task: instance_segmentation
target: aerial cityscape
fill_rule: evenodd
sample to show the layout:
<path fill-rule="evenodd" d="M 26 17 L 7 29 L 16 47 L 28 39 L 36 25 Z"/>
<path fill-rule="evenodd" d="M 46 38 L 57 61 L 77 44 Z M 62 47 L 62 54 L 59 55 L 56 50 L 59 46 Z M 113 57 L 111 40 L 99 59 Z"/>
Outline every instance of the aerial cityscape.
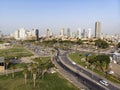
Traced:
<path fill-rule="evenodd" d="M 0 90 L 120 90 L 120 26 L 119 28 L 120 22 L 120 1 L 118 0 L 33 0 L 19 0 L 21 1 L 13 0 L 1 0 L 0 3 L 0 65 Z"/>

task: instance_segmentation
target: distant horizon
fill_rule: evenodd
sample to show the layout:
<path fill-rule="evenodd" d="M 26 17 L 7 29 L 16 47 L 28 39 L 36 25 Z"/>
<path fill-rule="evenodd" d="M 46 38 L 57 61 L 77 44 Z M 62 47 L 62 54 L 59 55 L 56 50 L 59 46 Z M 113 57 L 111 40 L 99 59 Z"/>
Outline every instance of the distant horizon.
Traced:
<path fill-rule="evenodd" d="M 46 29 L 49 28 L 53 33 L 58 34 L 59 34 L 61 29 L 64 28 L 66 29 L 69 28 L 71 29 L 71 32 L 76 32 L 78 28 L 81 28 L 81 30 L 85 29 L 87 32 L 89 27 L 90 28 L 91 28 L 93 34 L 95 30 L 95 22 L 100 21 L 101 23 L 101 33 L 106 34 L 120 34 L 120 26 L 119 28 L 120 22 L 120 1 L 118 0 L 33 0 L 19 0 L 21 1 L 13 0 L 0 0 L 0 14 L 1 12 L 0 19 L 0 31 L 1 31 L 5 34 L 10 34 L 19 29 L 20 28 L 24 28 L 28 30 L 34 29 L 39 29 L 40 33 L 42 34 L 46 34 Z"/>

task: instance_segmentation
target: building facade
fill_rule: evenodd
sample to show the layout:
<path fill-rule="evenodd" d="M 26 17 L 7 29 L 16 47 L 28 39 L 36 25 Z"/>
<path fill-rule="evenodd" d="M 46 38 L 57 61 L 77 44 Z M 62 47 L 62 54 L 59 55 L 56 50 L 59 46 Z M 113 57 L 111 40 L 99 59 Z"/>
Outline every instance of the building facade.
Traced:
<path fill-rule="evenodd" d="M 95 23 L 95 38 L 100 38 L 101 36 L 101 23 L 99 21 Z"/>

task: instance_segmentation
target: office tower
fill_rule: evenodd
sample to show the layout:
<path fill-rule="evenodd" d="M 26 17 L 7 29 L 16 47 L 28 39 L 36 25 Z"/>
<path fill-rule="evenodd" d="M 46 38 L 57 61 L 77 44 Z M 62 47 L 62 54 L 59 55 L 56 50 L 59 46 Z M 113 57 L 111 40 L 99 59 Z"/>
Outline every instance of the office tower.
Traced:
<path fill-rule="evenodd" d="M 96 22 L 95 25 L 95 38 L 100 38 L 101 34 L 100 36 L 101 32 L 101 23 L 100 22 Z"/>
<path fill-rule="evenodd" d="M 36 40 L 39 40 L 39 31 L 40 30 L 36 29 Z"/>
<path fill-rule="evenodd" d="M 77 37 L 80 38 L 81 38 L 81 30 L 82 29 L 78 28 L 77 33 Z"/>
<path fill-rule="evenodd" d="M 89 28 L 88 31 L 88 38 L 91 38 L 92 34 L 91 32 L 91 28 Z"/>
<path fill-rule="evenodd" d="M 50 30 L 48 28 L 46 31 L 46 37 L 49 37 L 50 35 Z"/>
<path fill-rule="evenodd" d="M 85 29 L 83 29 L 83 33 L 82 34 L 83 38 L 86 38 L 86 33 Z"/>
<path fill-rule="evenodd" d="M 64 29 L 65 28 L 61 29 L 61 31 L 60 35 L 63 36 L 64 36 Z"/>
<path fill-rule="evenodd" d="M 69 27 L 67 30 L 67 37 L 70 37 L 71 36 L 70 29 Z"/>

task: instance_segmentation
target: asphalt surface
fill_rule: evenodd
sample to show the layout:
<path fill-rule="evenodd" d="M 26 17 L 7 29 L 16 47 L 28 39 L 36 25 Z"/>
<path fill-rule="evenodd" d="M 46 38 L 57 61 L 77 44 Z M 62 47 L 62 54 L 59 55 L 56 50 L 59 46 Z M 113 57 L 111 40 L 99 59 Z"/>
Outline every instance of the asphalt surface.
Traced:
<path fill-rule="evenodd" d="M 84 84 L 91 90 L 120 90 L 120 89 L 110 83 L 109 84 L 108 86 L 105 86 L 99 83 L 100 79 L 102 79 L 102 78 L 95 75 L 87 70 L 83 69 L 85 68 L 80 67 L 77 65 L 72 64 L 72 63 L 68 58 L 67 56 L 68 52 L 65 53 L 61 55 L 59 51 L 58 52 L 57 56 L 58 56 L 62 59 L 56 60 L 60 62 L 57 63 L 61 64 L 60 63 L 64 65 L 65 69 L 66 70 L 70 72 L 72 73 L 70 74 L 74 74 L 80 82 Z M 86 75 L 87 76 L 93 80 L 88 79 L 85 77 L 83 76 Z M 84 74 L 85 75 L 81 75 L 80 73 Z"/>
<path fill-rule="evenodd" d="M 76 74 L 71 71 L 71 69 L 69 72 L 68 68 L 65 67 L 64 64 L 63 64 L 60 62 L 58 57 L 53 57 L 55 58 L 51 61 L 54 63 L 57 68 L 56 70 L 65 78 L 72 83 L 77 87 L 80 89 L 89 90 L 87 87 L 77 80 Z"/>

